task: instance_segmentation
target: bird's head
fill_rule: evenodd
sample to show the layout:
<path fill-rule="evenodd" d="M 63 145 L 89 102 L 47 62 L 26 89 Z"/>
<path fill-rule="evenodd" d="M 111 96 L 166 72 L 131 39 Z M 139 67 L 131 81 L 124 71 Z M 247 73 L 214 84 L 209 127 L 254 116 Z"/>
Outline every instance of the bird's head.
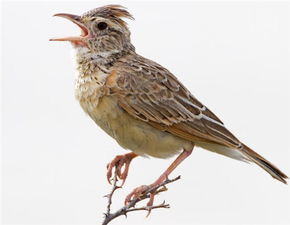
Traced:
<path fill-rule="evenodd" d="M 103 55 L 114 53 L 118 53 L 124 51 L 134 50 L 134 48 L 130 41 L 130 32 L 125 21 L 121 18 L 133 19 L 132 15 L 123 7 L 119 5 L 109 5 L 100 7 L 87 12 L 80 16 L 64 13 L 59 13 L 54 15 L 65 18 L 76 24 L 81 30 L 81 35 L 73 37 L 55 38 L 49 40 L 52 41 L 70 41 L 75 48 L 85 48 L 92 53 Z"/>

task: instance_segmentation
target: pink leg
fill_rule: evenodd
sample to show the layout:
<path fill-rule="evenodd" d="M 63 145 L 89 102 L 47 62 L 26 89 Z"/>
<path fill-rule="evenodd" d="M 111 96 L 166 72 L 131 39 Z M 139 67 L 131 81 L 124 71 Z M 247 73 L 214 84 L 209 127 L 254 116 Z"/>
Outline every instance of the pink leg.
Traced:
<path fill-rule="evenodd" d="M 192 148 L 190 151 L 184 150 L 175 160 L 165 171 L 157 180 L 150 185 L 143 185 L 134 189 L 126 198 L 125 201 L 125 205 L 126 205 L 133 199 L 139 197 L 143 193 L 149 189 L 151 188 L 159 185 L 166 180 L 172 171 L 186 158 L 192 153 Z M 153 206 L 154 194 L 151 193 L 151 196 L 149 201 L 147 204 L 147 206 Z"/>

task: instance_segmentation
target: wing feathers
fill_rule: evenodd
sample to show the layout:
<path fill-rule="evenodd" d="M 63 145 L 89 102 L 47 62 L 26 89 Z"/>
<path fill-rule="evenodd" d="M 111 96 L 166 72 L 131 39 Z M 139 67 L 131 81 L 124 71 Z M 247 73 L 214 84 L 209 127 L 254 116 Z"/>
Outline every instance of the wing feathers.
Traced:
<path fill-rule="evenodd" d="M 121 107 L 131 115 L 137 118 L 148 122 L 153 126 L 159 129 L 164 130 L 178 136 L 191 141 L 198 141 L 218 143 L 233 148 L 239 148 L 240 142 L 224 126 L 221 120 L 216 116 L 193 96 L 170 72 L 161 66 L 154 62 L 146 59 L 140 56 L 133 58 L 119 61 L 123 65 L 118 66 L 118 74 L 114 90 L 118 97 L 118 102 Z M 134 73 L 131 72 L 133 68 Z"/>
<path fill-rule="evenodd" d="M 109 92 L 116 95 L 119 106 L 121 107 L 132 116 L 138 119 L 145 121 L 155 128 L 172 134 L 184 139 L 197 143 L 205 148 L 236 159 L 253 161 L 269 173 L 275 178 L 282 182 L 286 183 L 287 176 L 276 167 L 264 158 L 243 144 L 229 131 L 225 127 L 221 120 L 213 113 L 196 99 L 169 71 L 154 62 L 137 55 L 125 59 L 121 59 L 116 65 L 118 74 L 115 82 L 110 82 L 116 86 L 111 87 Z M 208 146 L 216 146 L 213 148 Z"/>

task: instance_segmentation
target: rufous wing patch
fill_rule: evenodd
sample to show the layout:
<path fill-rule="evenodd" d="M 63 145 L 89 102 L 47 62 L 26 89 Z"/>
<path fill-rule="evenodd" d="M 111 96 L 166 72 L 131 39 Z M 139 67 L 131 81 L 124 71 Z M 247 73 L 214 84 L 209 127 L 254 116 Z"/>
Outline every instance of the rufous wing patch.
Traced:
<path fill-rule="evenodd" d="M 114 69 L 114 71 L 112 71 L 112 73 L 107 77 L 106 82 L 106 86 L 110 88 L 116 86 L 117 73 Z"/>

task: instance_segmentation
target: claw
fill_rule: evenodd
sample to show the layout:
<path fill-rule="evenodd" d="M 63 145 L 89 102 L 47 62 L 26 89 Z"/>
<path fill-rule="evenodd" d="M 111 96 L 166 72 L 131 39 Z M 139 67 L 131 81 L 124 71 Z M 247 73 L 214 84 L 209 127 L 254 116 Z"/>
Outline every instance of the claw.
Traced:
<path fill-rule="evenodd" d="M 147 204 L 148 210 L 148 212 L 146 216 L 147 218 L 151 213 L 151 212 L 154 201 L 155 194 L 154 193 L 150 193 L 150 198 Z"/>
<path fill-rule="evenodd" d="M 125 200 L 124 204 L 127 205 L 134 199 L 138 198 L 151 187 L 147 185 L 143 185 L 141 186 L 136 188 L 128 195 L 127 196 L 125 199 Z"/>
<path fill-rule="evenodd" d="M 111 184 L 112 172 L 113 168 L 115 168 L 115 171 L 117 175 L 117 179 L 118 177 L 122 181 L 121 188 L 125 182 L 126 179 L 128 174 L 130 164 L 132 159 L 137 156 L 135 153 L 132 152 L 124 155 L 119 155 L 114 158 L 111 162 L 107 164 L 107 179 L 109 183 L 110 184 Z M 125 165 L 124 171 L 122 173 L 122 169 Z"/>
<path fill-rule="evenodd" d="M 114 167 L 118 165 L 118 161 L 117 159 L 118 155 L 112 162 L 107 164 L 107 179 L 109 183 L 110 185 L 111 183 L 112 171 Z"/>

